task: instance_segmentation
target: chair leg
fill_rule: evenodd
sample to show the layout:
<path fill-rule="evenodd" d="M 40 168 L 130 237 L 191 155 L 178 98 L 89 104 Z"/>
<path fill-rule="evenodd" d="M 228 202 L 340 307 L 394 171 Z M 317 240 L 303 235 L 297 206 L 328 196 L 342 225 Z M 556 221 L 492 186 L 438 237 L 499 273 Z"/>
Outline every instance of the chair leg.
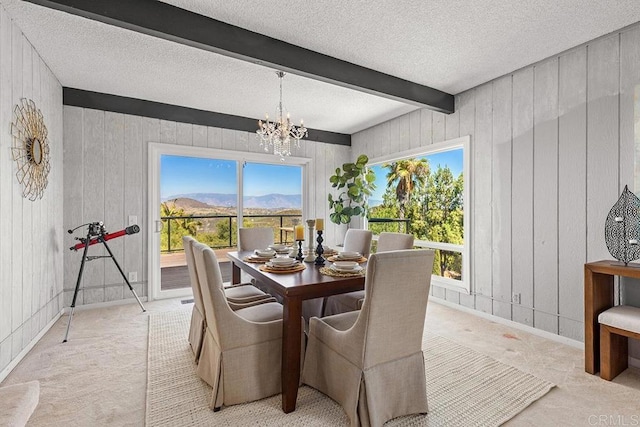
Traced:
<path fill-rule="evenodd" d="M 600 374 L 601 378 L 610 381 L 627 368 L 628 364 L 628 342 L 627 337 L 616 334 L 606 325 L 600 324 Z"/>

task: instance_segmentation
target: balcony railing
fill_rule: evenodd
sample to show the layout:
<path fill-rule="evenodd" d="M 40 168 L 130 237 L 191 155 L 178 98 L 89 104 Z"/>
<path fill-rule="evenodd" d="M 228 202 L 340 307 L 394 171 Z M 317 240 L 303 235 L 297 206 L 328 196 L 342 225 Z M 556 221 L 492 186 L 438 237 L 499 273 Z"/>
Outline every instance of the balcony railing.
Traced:
<path fill-rule="evenodd" d="M 393 225 L 397 224 L 397 230 L 393 226 L 394 230 L 392 231 L 404 232 L 411 235 L 410 226 L 411 219 L 387 218 L 369 218 L 367 221 L 369 225 L 374 224 L 378 224 Z M 389 227 L 385 226 L 383 231 L 391 231 Z M 402 227 L 403 222 L 404 224 L 404 231 Z"/>
<path fill-rule="evenodd" d="M 187 216 L 164 216 L 160 218 L 163 224 L 163 234 L 166 226 L 167 239 L 167 243 L 166 247 L 161 247 L 161 253 L 169 253 L 183 250 L 181 238 L 177 246 L 172 244 L 172 234 L 178 233 L 178 230 L 172 230 L 172 220 L 179 221 L 186 221 L 193 220 L 202 222 L 212 220 L 213 224 L 208 224 L 209 231 L 202 226 L 198 227 L 198 233 L 215 233 L 215 225 L 220 221 L 224 221 L 228 223 L 228 235 L 225 244 L 209 245 L 214 249 L 230 248 L 237 245 L 237 216 L 233 215 L 189 215 Z M 252 224 L 255 226 L 270 226 L 274 228 L 274 241 L 281 243 L 285 243 L 289 233 L 293 236 L 293 226 L 301 222 L 302 216 L 295 214 L 287 214 L 267 215 L 243 215 L 244 226 L 248 226 Z M 277 219 L 276 221 L 256 222 L 252 220 L 260 218 L 268 219 Z M 182 227 L 181 231 L 183 235 L 190 234 Z M 286 229 L 291 227 L 291 231 Z"/>

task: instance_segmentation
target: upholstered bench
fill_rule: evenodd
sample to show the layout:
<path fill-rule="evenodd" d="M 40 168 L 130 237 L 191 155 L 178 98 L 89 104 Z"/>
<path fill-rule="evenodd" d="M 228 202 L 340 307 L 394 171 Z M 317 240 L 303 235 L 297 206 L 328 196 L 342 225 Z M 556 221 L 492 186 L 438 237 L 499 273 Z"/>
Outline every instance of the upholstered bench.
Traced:
<path fill-rule="evenodd" d="M 30 381 L 30 382 L 0 387 L 0 426 L 24 427 L 34 411 L 39 401 L 39 395 L 40 389 L 38 381 Z"/>
<path fill-rule="evenodd" d="M 640 308 L 623 305 L 619 305 L 611 308 L 601 313 L 598 317 L 598 321 L 600 324 L 600 374 L 601 378 L 610 381 L 627 368 L 628 364 L 628 338 L 640 339 Z"/>

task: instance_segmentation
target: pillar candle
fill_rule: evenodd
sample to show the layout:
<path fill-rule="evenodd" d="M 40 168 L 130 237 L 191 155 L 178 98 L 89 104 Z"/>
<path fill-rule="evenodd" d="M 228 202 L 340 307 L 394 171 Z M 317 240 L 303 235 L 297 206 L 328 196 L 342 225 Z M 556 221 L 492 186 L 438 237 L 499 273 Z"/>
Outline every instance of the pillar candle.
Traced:
<path fill-rule="evenodd" d="M 303 225 L 296 225 L 295 228 L 295 240 L 304 240 L 304 229 Z"/>
<path fill-rule="evenodd" d="M 323 231 L 324 227 L 324 221 L 322 218 L 318 218 L 317 220 L 316 218 L 316 231 Z"/>

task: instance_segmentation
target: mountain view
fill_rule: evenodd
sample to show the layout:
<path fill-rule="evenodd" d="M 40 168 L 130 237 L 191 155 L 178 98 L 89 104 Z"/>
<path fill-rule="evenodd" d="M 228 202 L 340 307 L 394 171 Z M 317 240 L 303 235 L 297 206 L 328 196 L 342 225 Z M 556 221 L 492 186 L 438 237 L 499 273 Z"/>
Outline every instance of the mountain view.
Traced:
<path fill-rule="evenodd" d="M 300 209 L 302 205 L 301 195 L 286 195 L 274 193 L 262 196 L 244 196 L 244 208 L 270 209 Z M 173 195 L 162 200 L 165 201 L 179 199 L 190 199 L 195 202 L 199 202 L 202 204 L 193 203 L 193 207 L 201 208 L 212 207 L 236 207 L 237 198 L 237 194 L 203 193 L 192 193 L 188 194 L 181 194 Z"/>

